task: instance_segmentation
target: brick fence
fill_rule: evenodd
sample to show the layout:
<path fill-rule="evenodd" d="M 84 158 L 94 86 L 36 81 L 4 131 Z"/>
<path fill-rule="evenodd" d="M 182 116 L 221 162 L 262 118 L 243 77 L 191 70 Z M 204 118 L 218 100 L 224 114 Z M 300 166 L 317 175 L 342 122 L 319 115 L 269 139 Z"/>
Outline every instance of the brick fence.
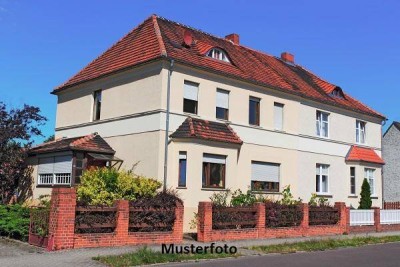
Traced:
<path fill-rule="evenodd" d="M 181 243 L 183 238 L 183 205 L 178 202 L 175 210 L 175 220 L 173 230 L 169 232 L 129 232 L 129 202 L 125 200 L 120 200 L 116 202 L 117 212 L 116 227 L 114 232 L 110 233 L 75 233 L 76 196 L 76 192 L 75 188 L 55 188 L 52 190 L 49 226 L 49 240 L 47 250 L 55 250 L 90 247 L 104 247 L 113 246 L 136 245 L 152 244 L 171 243 Z"/>
<path fill-rule="evenodd" d="M 197 235 L 200 242 L 206 242 L 226 240 L 254 239 L 269 238 L 297 237 L 304 236 L 318 236 L 325 235 L 342 234 L 347 232 L 348 211 L 344 203 L 336 201 L 335 206 L 339 211 L 340 221 L 334 225 L 327 225 L 309 226 L 309 208 L 307 204 L 302 204 L 303 214 L 303 218 L 301 224 L 296 227 L 284 227 L 270 228 L 266 227 L 266 222 L 265 203 L 256 203 L 256 225 L 254 228 L 238 229 L 230 229 L 218 230 L 212 229 L 212 202 L 199 202 L 198 215 L 199 217 Z"/>

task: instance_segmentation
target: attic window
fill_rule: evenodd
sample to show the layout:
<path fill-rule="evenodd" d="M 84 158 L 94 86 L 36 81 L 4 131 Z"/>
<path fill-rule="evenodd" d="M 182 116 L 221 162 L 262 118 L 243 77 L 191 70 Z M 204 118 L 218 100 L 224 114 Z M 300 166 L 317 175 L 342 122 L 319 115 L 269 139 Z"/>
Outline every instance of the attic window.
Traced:
<path fill-rule="evenodd" d="M 343 99 L 345 98 L 344 95 L 344 94 L 341 88 L 337 87 L 331 92 L 331 96 Z"/>
<path fill-rule="evenodd" d="M 215 59 L 224 61 L 229 63 L 230 62 L 226 54 L 223 50 L 216 48 L 212 48 L 207 54 L 207 56 Z"/>

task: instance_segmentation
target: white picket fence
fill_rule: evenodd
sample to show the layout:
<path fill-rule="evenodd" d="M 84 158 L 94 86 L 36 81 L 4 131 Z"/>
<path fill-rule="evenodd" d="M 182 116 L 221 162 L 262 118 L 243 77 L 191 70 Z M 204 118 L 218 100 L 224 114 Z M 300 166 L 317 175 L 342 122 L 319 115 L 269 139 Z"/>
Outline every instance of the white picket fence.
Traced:
<path fill-rule="evenodd" d="M 383 210 L 383 208 L 380 212 L 380 223 L 383 224 L 400 224 L 400 210 Z"/>
<path fill-rule="evenodd" d="M 351 226 L 368 225 L 374 225 L 374 210 L 350 210 L 350 224 Z"/>

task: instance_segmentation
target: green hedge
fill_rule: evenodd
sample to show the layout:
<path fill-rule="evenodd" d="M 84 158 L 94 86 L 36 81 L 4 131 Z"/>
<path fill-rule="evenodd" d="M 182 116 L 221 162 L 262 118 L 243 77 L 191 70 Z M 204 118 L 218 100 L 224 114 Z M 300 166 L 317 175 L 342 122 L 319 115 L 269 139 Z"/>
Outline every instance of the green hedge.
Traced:
<path fill-rule="evenodd" d="M 28 237 L 29 229 L 30 216 L 29 215 L 29 208 L 17 204 L 15 205 L 0 205 L 0 236 L 5 236 L 16 239 L 27 241 Z"/>

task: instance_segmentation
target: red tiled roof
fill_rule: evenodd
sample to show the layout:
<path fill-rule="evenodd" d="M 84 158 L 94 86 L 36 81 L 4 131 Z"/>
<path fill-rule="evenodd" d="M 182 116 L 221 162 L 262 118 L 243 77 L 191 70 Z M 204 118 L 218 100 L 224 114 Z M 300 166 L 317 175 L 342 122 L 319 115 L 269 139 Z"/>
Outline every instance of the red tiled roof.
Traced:
<path fill-rule="evenodd" d="M 346 158 L 346 161 L 359 161 L 372 163 L 381 164 L 385 164 L 381 157 L 372 149 L 370 148 L 365 148 L 357 146 L 352 146 Z"/>
<path fill-rule="evenodd" d="M 153 15 L 129 33 L 110 48 L 69 80 L 55 89 L 54 92 L 87 81 L 105 76 L 145 62 L 162 58 L 171 58 L 180 63 L 200 68 L 237 79 L 259 84 L 263 86 L 293 94 L 309 99 L 366 114 L 384 119 L 384 116 L 368 107 L 344 92 L 344 98 L 335 97 L 330 94 L 337 86 L 322 79 L 299 65 L 286 63 L 279 58 L 234 43 L 224 38 L 220 38 L 175 22 Z M 223 49 L 227 54 L 231 62 L 229 63 L 209 58 L 205 55 L 213 46 Z M 183 37 L 185 32 L 189 32 L 193 37 L 193 44 L 189 47 L 183 45 Z"/>
<path fill-rule="evenodd" d="M 38 145 L 30 149 L 29 154 L 38 154 L 55 152 L 62 151 L 77 150 L 82 151 L 95 152 L 109 154 L 115 154 L 115 152 L 104 139 L 100 136 L 96 134 L 89 134 L 91 135 L 69 138 L 64 138 L 49 142 Z"/>
<path fill-rule="evenodd" d="M 188 117 L 178 128 L 174 133 L 169 136 L 172 138 L 194 138 L 220 142 L 239 144 L 243 143 L 242 141 L 234 131 L 228 124 L 204 120 Z"/>

